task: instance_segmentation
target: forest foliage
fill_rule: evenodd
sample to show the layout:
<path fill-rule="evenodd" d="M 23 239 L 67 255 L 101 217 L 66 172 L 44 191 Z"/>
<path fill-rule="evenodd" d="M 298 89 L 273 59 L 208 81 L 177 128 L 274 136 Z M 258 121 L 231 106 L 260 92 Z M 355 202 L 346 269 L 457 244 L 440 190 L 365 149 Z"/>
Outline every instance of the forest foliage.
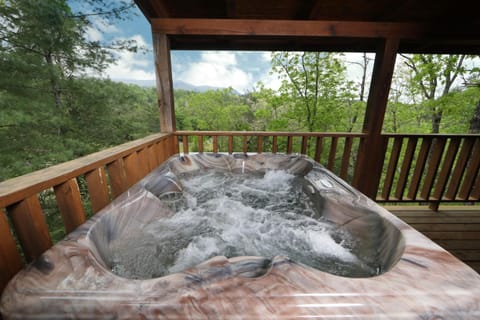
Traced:
<path fill-rule="evenodd" d="M 85 36 L 85 29 L 91 27 L 90 14 L 78 10 L 74 12 L 65 0 L 26 0 L 10 1 L 0 0 L 0 14 L 2 21 L 0 32 L 0 181 L 78 157 L 159 131 L 156 89 L 115 82 L 98 76 L 115 59 L 112 50 L 140 50 L 133 42 L 115 42 L 103 43 L 88 40 Z M 370 56 L 364 53 L 362 61 L 349 62 L 342 53 L 302 52 L 272 52 L 271 57 L 271 72 L 283 82 L 277 92 L 258 82 L 252 91 L 241 94 L 230 88 L 202 92 L 175 90 L 175 108 L 178 130 L 219 130 L 361 132 L 368 93 L 369 77 L 373 63 Z M 399 55 L 384 124 L 383 132 L 420 133 L 478 133 L 480 129 L 480 89 L 478 83 L 478 57 L 462 55 Z M 106 2 L 101 0 L 87 0 L 95 14 L 101 14 L 112 23 L 129 15 L 131 1 Z M 349 63 L 357 64 L 361 71 L 362 76 L 354 80 L 348 78 L 347 69 Z"/>

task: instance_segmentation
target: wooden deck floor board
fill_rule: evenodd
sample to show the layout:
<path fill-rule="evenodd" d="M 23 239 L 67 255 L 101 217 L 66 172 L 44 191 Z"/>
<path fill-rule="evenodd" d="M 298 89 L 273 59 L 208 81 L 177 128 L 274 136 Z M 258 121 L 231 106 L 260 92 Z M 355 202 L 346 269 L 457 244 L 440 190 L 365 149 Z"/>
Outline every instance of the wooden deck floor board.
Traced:
<path fill-rule="evenodd" d="M 439 212 L 434 212 L 427 207 L 419 206 L 385 206 L 385 208 L 447 250 L 467 264 L 477 272 L 480 273 L 480 206 L 476 205 L 474 206 L 441 206 Z"/>

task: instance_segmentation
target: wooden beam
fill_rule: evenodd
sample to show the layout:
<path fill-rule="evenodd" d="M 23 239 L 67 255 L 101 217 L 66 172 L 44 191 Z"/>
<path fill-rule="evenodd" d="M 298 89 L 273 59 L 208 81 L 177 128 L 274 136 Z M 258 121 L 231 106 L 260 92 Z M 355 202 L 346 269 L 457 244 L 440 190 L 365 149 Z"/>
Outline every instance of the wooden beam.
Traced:
<path fill-rule="evenodd" d="M 360 143 L 357 160 L 357 164 L 352 183 L 358 189 L 372 199 L 376 198 L 384 160 L 387 140 L 381 134 L 388 98 L 389 91 L 394 69 L 399 41 L 395 38 L 389 38 L 384 40 L 382 45 L 377 50 L 370 89 L 364 121 L 363 130 L 367 135 Z"/>
<path fill-rule="evenodd" d="M 164 2 L 160 1 L 154 1 L 138 0 L 134 0 L 135 2 L 142 12 L 147 19 L 153 14 L 153 16 L 158 17 L 167 17 L 170 15 L 169 14 L 165 6 Z"/>
<path fill-rule="evenodd" d="M 236 0 L 226 0 L 225 3 L 226 9 L 226 13 L 227 17 L 231 18 L 235 18 L 236 16 L 236 6 L 237 8 Z"/>
<path fill-rule="evenodd" d="M 431 33 L 431 27 L 425 24 L 409 23 L 371 22 L 355 21 L 328 21 L 306 20 L 266 20 L 244 19 L 169 19 L 151 19 L 151 24 L 153 33 L 172 35 L 194 35 L 243 36 L 250 36 L 311 37 L 348 37 L 381 38 L 394 37 L 411 39 L 424 37 Z"/>
<path fill-rule="evenodd" d="M 153 37 L 153 42 L 155 65 L 156 75 L 158 103 L 160 115 L 160 128 L 161 132 L 172 132 L 176 131 L 173 93 L 173 86 L 171 66 L 171 62 L 169 40 L 165 34 L 159 34 L 154 31 L 152 35 Z"/>

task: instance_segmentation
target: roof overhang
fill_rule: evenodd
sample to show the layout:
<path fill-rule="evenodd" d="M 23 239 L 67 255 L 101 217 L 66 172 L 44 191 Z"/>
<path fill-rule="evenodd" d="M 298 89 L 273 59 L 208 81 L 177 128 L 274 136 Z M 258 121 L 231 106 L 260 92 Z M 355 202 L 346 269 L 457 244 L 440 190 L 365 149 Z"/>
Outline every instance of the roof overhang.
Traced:
<path fill-rule="evenodd" d="M 395 1 L 373 0 L 274 0 L 204 0 L 200 1 L 144 0 L 135 0 L 138 5 L 152 25 L 152 32 L 169 35 L 171 49 L 196 50 L 289 50 L 370 52 L 375 51 L 379 43 L 386 38 L 398 39 L 400 53 L 457 53 L 480 54 L 480 17 L 468 9 L 474 10 L 474 2 L 464 1 L 453 5 L 451 1 L 419 1 L 399 0 Z"/>

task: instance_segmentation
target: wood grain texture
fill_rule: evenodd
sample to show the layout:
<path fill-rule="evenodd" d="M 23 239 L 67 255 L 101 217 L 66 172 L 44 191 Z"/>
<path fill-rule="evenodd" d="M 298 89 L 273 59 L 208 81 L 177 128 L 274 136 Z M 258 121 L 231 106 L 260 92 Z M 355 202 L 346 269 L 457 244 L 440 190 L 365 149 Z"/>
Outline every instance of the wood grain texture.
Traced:
<path fill-rule="evenodd" d="M 383 40 L 377 49 L 373 70 L 372 77 L 362 131 L 368 135 L 361 140 L 357 156 L 357 162 L 352 182 L 353 186 L 355 187 L 372 199 L 376 199 L 379 186 L 386 148 L 386 138 L 381 135 L 388 98 L 389 91 L 394 69 L 399 44 L 399 40 L 394 38 Z"/>
<path fill-rule="evenodd" d="M 426 34 L 428 26 L 423 24 L 403 23 L 364 22 L 354 21 L 324 21 L 304 20 L 300 21 L 292 20 L 267 20 L 245 19 L 170 19 L 151 19 L 152 31 L 156 33 L 171 35 L 192 35 L 205 36 L 209 35 L 222 36 L 257 36 L 310 37 L 346 37 L 379 38 L 395 37 L 420 38 Z"/>
<path fill-rule="evenodd" d="M 23 250 L 27 262 L 31 262 L 42 254 L 46 250 L 52 246 L 52 242 L 48 230 L 44 215 L 37 196 L 33 196 L 7 208 L 7 211 L 10 216 L 17 235 Z M 13 258 L 14 264 L 18 262 L 14 254 Z"/>
<path fill-rule="evenodd" d="M 21 257 L 18 251 L 15 240 L 10 229 L 5 212 L 4 214 L 3 209 L 0 213 L 0 281 L 0 292 L 2 292 L 8 282 L 24 265 Z"/>
<path fill-rule="evenodd" d="M 128 184 L 127 177 L 124 166 L 124 162 L 122 158 L 120 158 L 111 163 L 107 164 L 107 168 L 110 184 L 113 199 L 117 197 L 122 193 L 128 188 Z"/>
<path fill-rule="evenodd" d="M 78 185 L 77 180 L 75 179 L 70 179 L 70 180 L 54 187 L 55 194 L 58 206 L 65 228 L 67 234 L 73 231 L 79 226 L 86 221 L 86 218 Z"/>
<path fill-rule="evenodd" d="M 403 196 L 409 175 L 415 153 L 416 148 L 418 139 L 415 137 L 411 137 L 408 139 L 407 148 L 404 157 L 401 169 L 400 174 L 395 193 L 395 198 L 400 200 L 403 199 Z"/>
<path fill-rule="evenodd" d="M 173 132 L 176 130 L 175 111 L 174 107 L 173 88 L 172 74 L 171 65 L 170 46 L 168 37 L 163 33 L 154 33 L 152 35 L 157 86 L 158 105 L 159 109 L 160 123 L 160 130 L 163 132 Z"/>
<path fill-rule="evenodd" d="M 79 176 L 88 172 L 125 156 L 150 144 L 170 137 L 170 134 L 155 134 L 147 137 L 111 148 L 80 158 L 15 178 L 1 182 L 0 185 L 0 208 L 10 205 L 29 197 L 37 194 L 41 191 Z"/>
<path fill-rule="evenodd" d="M 110 202 L 110 198 L 105 171 L 103 167 L 101 167 L 96 169 L 85 174 L 86 181 L 93 213 L 98 212 Z"/>

